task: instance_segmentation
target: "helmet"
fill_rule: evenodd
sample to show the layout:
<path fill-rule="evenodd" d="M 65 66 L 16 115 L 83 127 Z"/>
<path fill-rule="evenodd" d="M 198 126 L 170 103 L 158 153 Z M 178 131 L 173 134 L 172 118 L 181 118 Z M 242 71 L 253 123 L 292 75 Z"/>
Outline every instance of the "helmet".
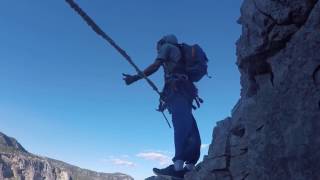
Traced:
<path fill-rule="evenodd" d="M 173 34 L 168 34 L 170 35 L 166 35 L 160 39 L 157 43 L 157 49 L 159 50 L 162 45 L 166 43 L 172 44 L 174 45 L 178 44 L 178 40 L 176 36 Z"/>

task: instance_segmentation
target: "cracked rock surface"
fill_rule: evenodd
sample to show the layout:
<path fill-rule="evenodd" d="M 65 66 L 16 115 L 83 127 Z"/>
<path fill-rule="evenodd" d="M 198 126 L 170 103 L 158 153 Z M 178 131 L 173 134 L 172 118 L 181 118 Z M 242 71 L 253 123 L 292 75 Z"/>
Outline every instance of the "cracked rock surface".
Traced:
<path fill-rule="evenodd" d="M 316 0 L 244 0 L 241 9 L 241 16 L 238 21 L 242 26 L 242 34 L 237 43 L 237 63 L 241 76 L 241 98 L 232 111 L 232 116 L 220 121 L 214 129 L 212 142 L 208 154 L 193 172 L 187 174 L 185 179 L 190 180 L 296 180 L 320 180 L 320 174 L 320 1 Z"/>

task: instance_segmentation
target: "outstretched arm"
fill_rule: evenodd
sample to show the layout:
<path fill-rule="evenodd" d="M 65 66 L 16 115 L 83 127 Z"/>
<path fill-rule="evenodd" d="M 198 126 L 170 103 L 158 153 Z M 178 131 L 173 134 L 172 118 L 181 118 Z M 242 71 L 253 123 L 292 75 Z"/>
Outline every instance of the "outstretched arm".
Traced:
<path fill-rule="evenodd" d="M 160 67 L 162 63 L 161 60 L 156 60 L 155 62 L 146 68 L 143 72 L 146 76 L 149 76 L 156 72 Z"/>
<path fill-rule="evenodd" d="M 160 67 L 162 63 L 162 61 L 157 59 L 155 62 L 150 65 L 143 71 L 144 75 L 149 76 L 156 72 Z M 129 85 L 136 81 L 137 81 L 143 78 L 143 76 L 138 74 L 137 75 L 133 75 L 123 74 L 124 78 L 123 78 L 127 85 Z"/>

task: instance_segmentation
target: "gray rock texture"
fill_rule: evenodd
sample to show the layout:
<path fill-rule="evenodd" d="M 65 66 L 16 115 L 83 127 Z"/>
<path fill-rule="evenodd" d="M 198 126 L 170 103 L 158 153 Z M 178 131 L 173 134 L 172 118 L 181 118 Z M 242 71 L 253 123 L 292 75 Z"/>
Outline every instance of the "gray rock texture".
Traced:
<path fill-rule="evenodd" d="M 68 164 L 63 162 L 48 158 L 44 157 L 40 157 L 27 152 L 14 138 L 11 138 L 0 132 L 0 180 L 133 180 L 133 178 L 127 175 L 119 173 L 100 173 L 84 169 L 74 166 Z"/>
<path fill-rule="evenodd" d="M 238 21 L 242 26 L 242 34 L 237 43 L 237 64 L 241 73 L 241 98 L 232 111 L 232 116 L 218 123 L 213 132 L 213 139 L 208 154 L 195 170 L 184 177 L 188 180 L 320 180 L 320 174 L 320 1 L 316 0 L 244 0 L 241 9 L 241 16 Z"/>

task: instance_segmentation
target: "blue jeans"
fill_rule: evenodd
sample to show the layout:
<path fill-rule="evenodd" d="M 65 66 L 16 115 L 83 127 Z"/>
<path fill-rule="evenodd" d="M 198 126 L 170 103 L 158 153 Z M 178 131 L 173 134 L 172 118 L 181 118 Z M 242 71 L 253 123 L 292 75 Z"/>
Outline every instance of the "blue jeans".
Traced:
<path fill-rule="evenodd" d="M 186 96 L 186 94 L 180 91 L 171 91 L 167 102 L 167 106 L 169 111 L 172 115 L 172 121 L 174 129 L 175 156 L 172 160 L 174 161 L 179 160 L 184 160 L 187 164 L 191 163 L 192 164 L 196 164 L 199 159 L 200 155 L 201 140 L 200 137 L 199 132 L 196 121 L 192 113 L 192 103 L 193 99 Z"/>

